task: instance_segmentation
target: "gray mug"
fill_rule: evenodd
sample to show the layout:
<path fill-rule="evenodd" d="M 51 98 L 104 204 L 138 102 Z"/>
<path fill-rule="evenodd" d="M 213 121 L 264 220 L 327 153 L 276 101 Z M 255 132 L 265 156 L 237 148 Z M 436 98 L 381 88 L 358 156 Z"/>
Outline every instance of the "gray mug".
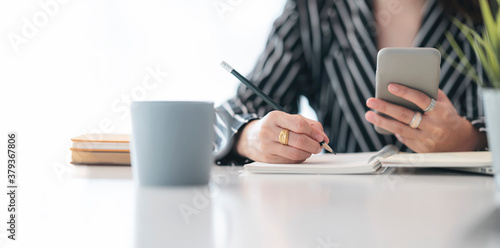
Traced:
<path fill-rule="evenodd" d="M 134 179 L 141 185 L 192 185 L 209 183 L 210 169 L 214 162 L 214 156 L 212 152 L 214 137 L 214 122 L 215 114 L 213 102 L 175 101 L 143 101 L 141 102 L 132 102 L 131 106 L 132 124 L 131 149 L 131 160 Z"/>

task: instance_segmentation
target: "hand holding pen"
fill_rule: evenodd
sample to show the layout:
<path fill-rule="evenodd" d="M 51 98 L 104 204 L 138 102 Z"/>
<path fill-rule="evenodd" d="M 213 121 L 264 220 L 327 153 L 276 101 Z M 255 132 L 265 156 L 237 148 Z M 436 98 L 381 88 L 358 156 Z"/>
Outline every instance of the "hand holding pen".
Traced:
<path fill-rule="evenodd" d="M 269 113 L 261 119 L 252 121 L 245 126 L 238 136 L 238 140 L 236 140 L 236 151 L 241 155 L 256 161 L 272 163 L 301 163 L 312 155 L 321 152 L 322 147 L 331 152 L 333 152 L 328 145 L 329 140 L 323 130 L 321 123 L 306 118 L 300 115 L 292 115 L 284 112 L 282 107 L 245 78 L 226 63 L 222 61 L 222 66 L 246 85 L 275 109 L 281 111 L 273 111 Z"/>

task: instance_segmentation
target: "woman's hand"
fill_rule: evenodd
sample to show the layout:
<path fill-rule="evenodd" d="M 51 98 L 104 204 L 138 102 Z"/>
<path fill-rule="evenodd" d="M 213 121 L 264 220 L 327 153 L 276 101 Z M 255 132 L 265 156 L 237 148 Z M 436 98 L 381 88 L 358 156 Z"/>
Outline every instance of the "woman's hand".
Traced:
<path fill-rule="evenodd" d="M 301 163 L 312 155 L 321 152 L 321 148 L 319 142 L 324 141 L 328 143 L 329 139 L 324 132 L 322 126 L 319 122 L 311 120 L 299 115 L 292 115 L 279 111 L 272 111 L 261 119 L 253 121 L 247 124 L 241 132 L 236 142 L 236 151 L 243 156 L 256 161 L 271 163 Z M 280 132 L 284 129 L 290 130 L 289 135 L 288 145 L 282 145 L 279 141 Z"/>
<path fill-rule="evenodd" d="M 379 112 L 394 118 L 395 120 L 388 119 L 377 114 L 372 111 L 368 111 L 365 115 L 366 120 L 377 126 L 392 132 L 396 135 L 397 139 L 416 152 L 468 151 L 478 149 L 485 146 L 486 140 L 485 134 L 481 133 L 473 127 L 469 121 L 459 115 L 445 93 L 439 90 L 434 109 L 428 112 L 423 113 L 421 121 L 417 128 L 411 128 L 409 124 L 416 113 L 409 109 L 374 98 L 367 99 L 367 106 Z M 387 87 L 391 93 L 414 103 L 422 109 L 426 109 L 431 102 L 431 98 L 422 92 L 397 84 L 391 84 Z"/>

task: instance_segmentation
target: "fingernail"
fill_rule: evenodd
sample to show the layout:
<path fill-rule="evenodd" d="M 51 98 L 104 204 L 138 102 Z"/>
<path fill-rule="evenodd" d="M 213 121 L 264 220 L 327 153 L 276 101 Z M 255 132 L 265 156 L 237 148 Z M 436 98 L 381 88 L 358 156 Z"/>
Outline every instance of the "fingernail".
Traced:
<path fill-rule="evenodd" d="M 394 84 L 390 84 L 388 88 L 389 88 L 390 91 L 394 92 L 398 92 L 399 88 L 398 86 Z"/>
<path fill-rule="evenodd" d="M 315 137 L 315 139 L 319 142 L 323 141 L 324 139 L 322 135 L 318 134 L 316 134 Z"/>
<path fill-rule="evenodd" d="M 376 101 L 372 100 L 368 100 L 367 105 L 368 107 L 372 108 L 376 108 L 377 106 L 377 105 Z"/>
<path fill-rule="evenodd" d="M 375 114 L 369 113 L 373 111 L 370 111 L 366 113 L 365 116 L 365 117 L 368 121 L 373 122 L 375 121 L 375 116 L 373 115 Z"/>

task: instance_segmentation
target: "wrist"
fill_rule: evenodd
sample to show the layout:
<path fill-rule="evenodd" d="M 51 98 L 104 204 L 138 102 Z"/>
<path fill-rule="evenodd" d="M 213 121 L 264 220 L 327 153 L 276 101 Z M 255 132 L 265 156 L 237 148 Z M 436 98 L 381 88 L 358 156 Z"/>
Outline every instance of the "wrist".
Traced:
<path fill-rule="evenodd" d="M 465 118 L 462 119 L 467 131 L 463 133 L 467 134 L 465 135 L 466 139 L 462 142 L 462 150 L 468 151 L 483 150 L 487 147 L 487 142 L 486 133 L 482 132 L 481 132 L 470 123 L 470 121 Z"/>
<path fill-rule="evenodd" d="M 250 145 L 249 144 L 249 138 L 248 138 L 251 132 L 251 129 L 255 124 L 257 120 L 252 120 L 245 125 L 241 128 L 239 133 L 236 135 L 235 140 L 235 150 L 237 154 L 241 156 L 246 158 L 250 158 L 249 149 Z"/>

